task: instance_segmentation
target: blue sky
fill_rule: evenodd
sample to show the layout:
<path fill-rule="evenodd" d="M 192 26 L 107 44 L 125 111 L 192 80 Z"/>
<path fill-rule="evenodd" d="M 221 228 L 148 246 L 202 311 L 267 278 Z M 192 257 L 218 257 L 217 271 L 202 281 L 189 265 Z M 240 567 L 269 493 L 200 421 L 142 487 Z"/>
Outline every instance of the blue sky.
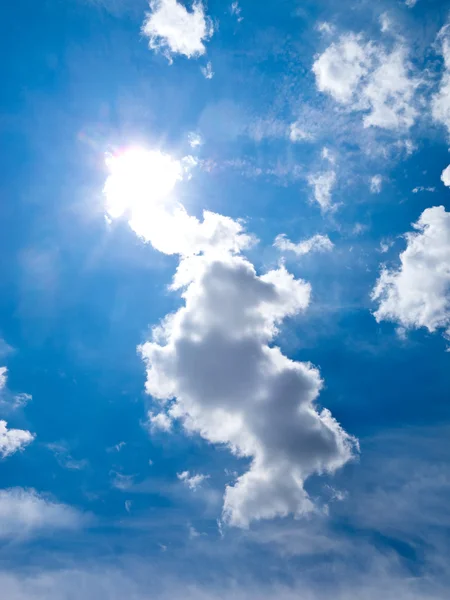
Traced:
<path fill-rule="evenodd" d="M 448 597 L 450 372 L 450 168 L 450 3 L 436 0 L 380 1 L 281 0 L 195 3 L 173 0 L 18 0 L 2 7 L 1 30 L 0 211 L 2 255 L 0 285 L 0 595 L 11 600 L 95 599 L 290 600 L 358 599 L 443 600 Z"/>

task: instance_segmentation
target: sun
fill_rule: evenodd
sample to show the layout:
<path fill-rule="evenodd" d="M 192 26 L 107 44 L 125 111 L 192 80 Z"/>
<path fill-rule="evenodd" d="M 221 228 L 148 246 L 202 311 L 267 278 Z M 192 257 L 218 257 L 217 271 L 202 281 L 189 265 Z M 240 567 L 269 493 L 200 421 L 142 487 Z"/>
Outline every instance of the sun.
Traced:
<path fill-rule="evenodd" d="M 177 182 L 183 178 L 184 172 L 182 162 L 158 150 L 150 150 L 138 147 L 130 147 L 117 154 L 107 156 L 105 161 L 109 172 L 104 188 L 106 214 L 111 219 L 115 219 L 125 216 L 133 220 L 150 216 L 153 211 L 162 209 L 165 203 L 169 202 Z"/>

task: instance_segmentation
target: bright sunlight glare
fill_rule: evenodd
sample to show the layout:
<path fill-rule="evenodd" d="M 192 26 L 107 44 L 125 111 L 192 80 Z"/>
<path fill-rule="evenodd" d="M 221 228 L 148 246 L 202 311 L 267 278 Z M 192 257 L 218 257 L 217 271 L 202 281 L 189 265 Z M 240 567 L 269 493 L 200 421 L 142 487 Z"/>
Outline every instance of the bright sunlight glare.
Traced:
<path fill-rule="evenodd" d="M 104 191 L 106 202 L 106 213 L 112 220 L 128 214 L 132 218 L 138 214 L 147 213 L 165 203 L 173 191 L 176 184 L 183 176 L 183 167 L 181 162 L 157 150 L 148 150 L 141 148 L 129 148 L 116 155 L 108 155 L 105 162 L 109 170 L 109 175 L 105 184 Z"/>

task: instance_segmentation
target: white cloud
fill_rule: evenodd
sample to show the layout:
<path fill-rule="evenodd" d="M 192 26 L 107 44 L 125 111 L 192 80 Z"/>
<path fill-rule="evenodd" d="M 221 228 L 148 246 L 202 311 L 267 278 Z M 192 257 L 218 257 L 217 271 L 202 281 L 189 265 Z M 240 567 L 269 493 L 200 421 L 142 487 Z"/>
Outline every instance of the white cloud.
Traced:
<path fill-rule="evenodd" d="M 168 254 L 180 254 L 180 261 L 171 288 L 181 292 L 184 303 L 178 311 L 166 317 L 154 331 L 152 339 L 139 348 L 147 368 L 146 392 L 162 404 L 161 414 L 165 413 L 170 420 L 178 419 L 188 433 L 197 433 L 210 443 L 226 445 L 235 455 L 253 460 L 248 470 L 225 490 L 223 517 L 229 524 L 245 527 L 253 520 L 293 514 L 298 516 L 313 509 L 314 505 L 304 488 L 304 481 L 314 473 L 331 473 L 353 458 L 356 441 L 341 428 L 326 409 L 318 409 L 316 403 L 322 384 L 318 370 L 310 364 L 290 361 L 273 342 L 284 319 L 296 315 L 306 309 L 310 301 L 311 287 L 305 281 L 294 278 L 283 266 L 260 276 L 253 266 L 240 252 L 255 240 L 245 232 L 242 222 L 206 211 L 202 222 L 191 216 L 172 196 L 179 171 L 166 157 L 161 161 L 169 174 L 174 173 L 169 185 L 161 182 L 161 169 L 154 175 L 158 184 L 155 194 L 153 158 L 150 162 L 139 154 L 137 164 L 127 158 L 124 164 L 113 164 L 105 189 L 107 207 L 120 206 L 119 215 L 124 213 L 123 203 L 140 218 L 128 218 L 129 226 L 157 249 Z"/>
<path fill-rule="evenodd" d="M 415 94 L 419 81 L 411 73 L 412 69 L 407 59 L 407 53 L 404 47 L 399 45 L 390 52 L 372 42 L 366 42 L 361 35 L 345 34 L 340 37 L 339 41 L 331 44 L 315 61 L 313 65 L 317 88 L 321 91 L 330 95 L 338 102 L 355 111 L 364 111 L 363 122 L 365 127 L 371 126 L 393 130 L 409 129 L 413 125 L 418 113 L 415 104 Z"/>
<path fill-rule="evenodd" d="M 194 132 L 190 132 L 188 136 L 189 143 L 192 148 L 196 148 L 202 145 L 203 143 L 202 137 L 198 133 Z"/>
<path fill-rule="evenodd" d="M 431 100 L 431 110 L 433 119 L 438 123 L 446 127 L 449 134 L 450 132 L 450 25 L 445 25 L 439 33 L 438 38 L 441 45 L 442 56 L 444 61 L 444 67 L 442 74 L 439 90 L 434 94 Z"/>
<path fill-rule="evenodd" d="M 333 34 L 335 29 L 333 25 L 328 22 L 324 21 L 323 22 L 319 22 L 316 26 L 316 28 L 319 32 L 324 33 L 329 35 Z"/>
<path fill-rule="evenodd" d="M 113 476 L 112 482 L 112 486 L 118 490 L 125 491 L 129 489 L 133 486 L 134 482 L 134 475 L 126 475 L 116 472 L 112 472 Z"/>
<path fill-rule="evenodd" d="M 295 143 L 297 142 L 310 141 L 314 139 L 313 135 L 304 129 L 304 127 L 298 122 L 291 123 L 289 137 L 291 141 Z"/>
<path fill-rule="evenodd" d="M 370 183 L 370 190 L 372 194 L 377 194 L 381 193 L 382 185 L 382 176 L 380 175 L 376 175 L 371 178 Z"/>
<path fill-rule="evenodd" d="M 166 254 L 193 255 L 209 249 L 218 251 L 222 248 L 236 250 L 252 244 L 252 238 L 242 233 L 242 224 L 221 215 L 205 211 L 203 221 L 189 215 L 184 207 L 176 198 L 177 184 L 189 178 L 192 170 L 196 163 L 194 157 L 186 157 L 181 161 L 159 151 L 151 151 L 139 148 L 131 148 L 118 155 L 107 157 L 106 163 L 110 172 L 104 187 L 106 215 L 112 220 L 126 218 L 131 229 L 145 241 L 150 243 L 157 250 Z"/>
<path fill-rule="evenodd" d="M 412 193 L 416 194 L 422 192 L 428 192 L 433 193 L 437 190 L 436 189 L 435 187 L 431 187 L 417 186 L 419 187 L 415 187 L 412 191 Z"/>
<path fill-rule="evenodd" d="M 372 293 L 372 298 L 380 304 L 374 314 L 378 322 L 385 320 L 397 323 L 404 330 L 424 327 L 431 332 L 441 329 L 446 330 L 446 334 L 450 336 L 450 214 L 441 206 L 425 209 L 418 222 L 413 225 L 415 231 L 406 234 L 407 248 L 400 256 L 401 266 L 397 269 L 383 268 L 379 279 Z"/>
<path fill-rule="evenodd" d="M 7 367 L 0 367 L 0 390 L 2 390 L 6 387 L 8 374 L 8 370 Z"/>
<path fill-rule="evenodd" d="M 192 257 L 182 260 L 175 281 L 175 288 L 183 282 L 184 306 L 164 323 L 157 340 L 144 344 L 140 350 L 147 366 L 147 392 L 164 403 L 171 418 L 180 419 L 186 430 L 200 435 L 211 443 L 227 445 L 236 455 L 253 459 L 249 470 L 226 489 L 224 504 L 224 518 L 229 524 L 246 527 L 252 520 L 294 514 L 298 516 L 313 509 L 313 504 L 303 486 L 304 480 L 314 472 L 332 472 L 351 458 L 354 442 L 333 419 L 327 410 L 317 411 L 315 403 L 322 384 L 318 371 L 310 365 L 289 360 L 271 343 L 284 317 L 293 316 L 308 306 L 311 286 L 300 280 L 295 280 L 283 267 L 262 276 L 257 275 L 252 265 L 242 256 L 226 253 L 221 255 Z"/>
<path fill-rule="evenodd" d="M 206 79 L 211 80 L 214 76 L 215 73 L 214 72 L 212 67 L 212 63 L 209 61 L 206 65 L 205 67 L 201 67 L 201 71 L 203 75 Z"/>
<path fill-rule="evenodd" d="M 195 491 L 202 486 L 203 483 L 210 478 L 210 476 L 201 474 L 194 475 L 190 475 L 189 471 L 185 471 L 177 474 L 178 479 L 184 483 L 190 490 Z"/>
<path fill-rule="evenodd" d="M 214 30 L 212 23 L 209 18 L 205 16 L 203 5 L 200 1 L 193 3 L 191 11 L 175 0 L 150 0 L 150 10 L 143 25 L 142 31 L 149 39 L 150 49 L 161 50 L 171 61 L 174 54 L 182 54 L 189 58 L 196 57 L 204 54 L 206 50 L 204 44 L 212 37 Z"/>
<path fill-rule="evenodd" d="M 324 172 L 308 175 L 308 183 L 313 189 L 315 199 L 318 203 L 323 211 L 326 211 L 334 208 L 332 200 L 332 191 L 336 184 L 337 178 L 334 170 L 329 170 Z"/>
<path fill-rule="evenodd" d="M 148 416 L 149 418 L 150 427 L 151 431 L 157 431 L 170 432 L 172 428 L 172 420 L 167 414 L 163 412 L 156 414 L 149 412 Z"/>
<path fill-rule="evenodd" d="M 450 165 L 444 169 L 441 175 L 441 180 L 446 187 L 450 187 Z"/>
<path fill-rule="evenodd" d="M 412 8 L 413 7 L 417 4 L 418 0 L 405 0 L 405 3 L 408 8 Z"/>
<path fill-rule="evenodd" d="M 323 252 L 331 251 L 334 247 L 334 245 L 331 241 L 328 236 L 318 234 L 308 239 L 302 241 L 298 243 L 294 243 L 287 238 L 285 234 L 280 234 L 275 238 L 274 246 L 283 252 L 294 252 L 298 257 L 314 251 Z"/>
<path fill-rule="evenodd" d="M 242 10 L 238 2 L 234 1 L 231 5 L 230 10 L 231 14 L 237 17 L 237 22 L 242 22 L 243 19 L 242 14 Z"/>
<path fill-rule="evenodd" d="M 11 538 L 15 539 L 31 535 L 35 535 L 50 530 L 77 529 L 86 524 L 88 520 L 86 516 L 69 506 L 55 502 L 39 494 L 35 491 L 18 488 L 0 490 L 0 538 Z"/>
<path fill-rule="evenodd" d="M 15 429 L 8 429 L 6 421 L 0 419 L 0 454 L 3 459 L 17 452 L 22 450 L 35 439 L 35 436 L 28 431 Z"/>

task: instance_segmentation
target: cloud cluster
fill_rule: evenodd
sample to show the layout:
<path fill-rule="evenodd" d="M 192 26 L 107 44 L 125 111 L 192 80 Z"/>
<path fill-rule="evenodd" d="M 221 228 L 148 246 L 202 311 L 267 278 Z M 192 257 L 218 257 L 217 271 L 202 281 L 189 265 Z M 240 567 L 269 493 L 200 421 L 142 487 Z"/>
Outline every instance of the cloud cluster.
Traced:
<path fill-rule="evenodd" d="M 314 62 L 313 69 L 319 91 L 329 94 L 340 104 L 354 111 L 364 112 L 363 121 L 365 127 L 377 127 L 390 130 L 408 130 L 414 123 L 418 114 L 415 104 L 416 90 L 420 82 L 413 74 L 405 48 L 399 43 L 391 52 L 371 41 L 366 41 L 363 36 L 350 33 L 342 35 L 337 42 L 332 43 Z"/>
<path fill-rule="evenodd" d="M 407 248 L 400 256 L 401 266 L 397 269 L 383 268 L 379 279 L 372 293 L 372 299 L 380 304 L 374 314 L 378 322 L 385 320 L 396 323 L 405 330 L 425 327 L 430 333 L 443 328 L 446 334 L 450 336 L 450 215 L 443 206 L 427 208 L 413 226 L 415 231 L 406 234 Z"/>
<path fill-rule="evenodd" d="M 189 58 L 197 57 L 206 53 L 205 43 L 212 37 L 214 30 L 212 23 L 205 15 L 203 5 L 200 0 L 193 3 L 191 12 L 182 4 L 175 0 L 150 0 L 150 11 L 142 27 L 143 34 L 149 38 L 149 47 L 154 50 L 161 50 L 171 62 L 174 54 L 181 54 Z"/>

